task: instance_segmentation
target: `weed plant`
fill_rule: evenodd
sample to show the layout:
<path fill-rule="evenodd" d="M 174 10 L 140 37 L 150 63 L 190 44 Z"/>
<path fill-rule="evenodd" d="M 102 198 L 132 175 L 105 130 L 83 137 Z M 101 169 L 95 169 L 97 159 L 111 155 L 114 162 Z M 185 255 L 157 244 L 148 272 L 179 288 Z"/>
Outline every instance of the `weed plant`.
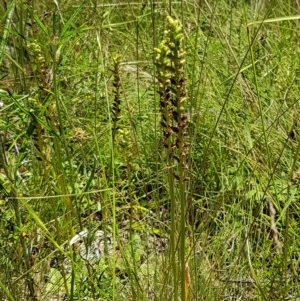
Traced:
<path fill-rule="evenodd" d="M 0 242 L 0 299 L 13 301 L 24 300 L 183 300 L 296 300 L 300 299 L 299 192 L 300 179 L 299 150 L 299 1 L 124 1 L 2 1 L 0 8 L 0 224 L 2 231 Z"/>

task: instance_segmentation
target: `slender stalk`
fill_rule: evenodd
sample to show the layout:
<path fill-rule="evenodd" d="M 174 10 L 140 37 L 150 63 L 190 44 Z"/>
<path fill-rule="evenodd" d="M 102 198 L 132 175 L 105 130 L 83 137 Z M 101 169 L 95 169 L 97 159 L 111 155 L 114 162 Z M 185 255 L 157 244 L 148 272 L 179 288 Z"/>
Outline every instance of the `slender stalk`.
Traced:
<path fill-rule="evenodd" d="M 16 225 L 20 232 L 21 232 L 23 228 L 21 216 L 21 213 L 19 201 L 17 198 L 18 194 L 17 188 L 15 186 L 15 182 L 14 177 L 11 173 L 8 167 L 8 163 L 5 155 L 4 148 L 2 144 L 2 139 L 0 142 L 0 159 L 1 165 L 7 178 L 11 184 L 11 189 L 10 196 L 14 213 L 15 213 Z M 25 277 L 25 281 L 29 291 L 29 296 L 32 301 L 37 301 L 34 282 L 31 271 L 32 266 L 30 265 L 31 253 L 29 250 L 24 236 L 20 233 L 19 238 L 20 236 L 20 243 L 21 243 L 24 260 L 26 270 Z"/>
<path fill-rule="evenodd" d="M 183 35 L 180 23 L 168 16 L 164 39 L 158 47 L 156 65 L 158 72 L 159 91 L 160 97 L 161 114 L 162 118 L 161 123 L 164 139 L 164 146 L 166 150 L 167 174 L 169 194 L 171 203 L 171 220 L 170 247 L 173 282 L 174 300 L 178 300 L 179 294 L 182 300 L 186 300 L 185 261 L 186 263 L 185 253 L 186 219 L 186 182 L 187 163 L 186 158 L 188 151 L 188 144 L 186 140 L 186 135 L 187 118 L 185 114 L 185 104 L 187 99 L 185 89 L 184 66 L 185 61 L 184 58 L 185 53 L 182 48 Z"/>
<path fill-rule="evenodd" d="M 25 278 L 29 291 L 31 301 L 37 301 L 37 298 L 35 292 L 34 280 L 33 279 L 30 271 L 31 269 L 30 258 L 30 254 L 32 254 L 28 251 L 28 247 L 24 238 L 21 233 L 20 237 L 20 241 L 22 246 L 26 270 L 27 272 Z M 16 200 L 12 200 L 13 207 L 15 212 L 16 220 L 16 224 L 19 229 L 22 229 L 21 215 L 20 212 L 19 200 L 15 199 Z"/>

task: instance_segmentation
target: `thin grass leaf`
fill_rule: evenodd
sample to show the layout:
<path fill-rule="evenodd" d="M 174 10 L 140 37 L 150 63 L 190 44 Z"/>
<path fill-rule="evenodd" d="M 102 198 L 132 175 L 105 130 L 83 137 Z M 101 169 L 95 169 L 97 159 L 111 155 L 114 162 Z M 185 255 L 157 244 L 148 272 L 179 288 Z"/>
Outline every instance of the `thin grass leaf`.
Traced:
<path fill-rule="evenodd" d="M 63 254 L 66 256 L 67 255 L 65 251 L 62 248 L 55 240 L 52 236 L 51 234 L 44 223 L 42 221 L 38 215 L 32 208 L 28 203 L 28 201 L 20 200 L 22 204 L 26 209 L 29 213 L 30 215 L 37 223 L 41 228 L 43 231 L 46 237 L 50 240 L 57 250 L 58 250 Z"/>
<path fill-rule="evenodd" d="M 0 280 L 0 287 L 3 291 L 6 297 L 11 301 L 16 301 L 10 293 L 3 282 Z"/>
<path fill-rule="evenodd" d="M 253 21 L 247 24 L 247 26 L 250 26 L 258 24 L 276 23 L 285 21 L 289 21 L 298 20 L 300 19 L 300 15 L 293 15 L 295 16 L 290 16 L 280 17 L 272 18 L 263 20 Z"/>
<path fill-rule="evenodd" d="M 75 11 L 70 18 L 64 25 L 64 26 L 60 35 L 60 39 L 64 40 L 63 39 L 71 32 L 69 32 L 72 25 L 75 20 L 79 14 L 81 12 L 84 5 L 84 3 L 82 3 Z"/>
<path fill-rule="evenodd" d="M 13 18 L 15 7 L 15 1 L 12 1 L 9 6 L 8 9 L 7 13 L 7 17 L 5 25 L 4 30 L 1 41 L 0 48 L 0 65 L 2 65 L 3 56 L 4 50 L 7 44 L 8 39 L 11 26 L 12 22 L 13 22 Z"/>
<path fill-rule="evenodd" d="M 38 25 L 38 26 L 46 36 L 49 36 L 49 32 L 47 28 L 43 23 L 41 19 L 40 19 L 38 15 L 33 12 L 31 15 Z"/>

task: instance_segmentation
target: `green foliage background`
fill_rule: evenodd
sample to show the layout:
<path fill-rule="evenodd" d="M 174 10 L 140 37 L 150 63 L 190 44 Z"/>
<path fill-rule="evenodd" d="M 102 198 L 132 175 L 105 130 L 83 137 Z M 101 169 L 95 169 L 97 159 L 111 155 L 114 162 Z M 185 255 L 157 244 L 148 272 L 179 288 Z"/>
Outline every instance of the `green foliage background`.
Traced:
<path fill-rule="evenodd" d="M 185 284 L 187 294 L 180 300 L 299 300 L 299 129 L 299 1 L 153 1 L 131 2 L 109 1 L 68 1 L 3 1 L 0 10 L 0 138 L 1 146 L 0 169 L 0 296 L 1 300 L 85 300 L 174 300 L 174 279 L 181 285 Z M 166 19 L 170 15 L 181 23 L 184 36 L 185 65 L 184 70 L 186 94 L 188 98 L 185 109 L 188 116 L 187 136 L 189 141 L 187 199 L 185 251 L 182 255 L 187 268 L 177 270 L 177 261 L 171 260 L 170 243 L 172 221 L 178 217 L 170 215 L 170 181 L 166 175 L 167 170 L 162 129 L 155 49 L 164 38 Z M 69 246 L 69 240 L 85 228 L 93 235 L 98 228 L 105 232 L 104 241 L 112 245 L 113 252 L 106 246 L 101 259 L 96 264 L 83 260 L 76 246 Z M 114 127 L 113 106 L 116 93 L 115 77 L 119 78 L 119 114 Z M 82 239 L 87 248 L 90 240 Z M 178 234 L 182 223 L 178 222 Z"/>

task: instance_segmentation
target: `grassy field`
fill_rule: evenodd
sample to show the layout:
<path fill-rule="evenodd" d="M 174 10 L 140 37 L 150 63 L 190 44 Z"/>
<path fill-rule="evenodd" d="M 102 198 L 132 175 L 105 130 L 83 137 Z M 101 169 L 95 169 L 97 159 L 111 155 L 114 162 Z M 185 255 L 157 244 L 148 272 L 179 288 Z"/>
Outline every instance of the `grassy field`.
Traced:
<path fill-rule="evenodd" d="M 0 10 L 0 229 L 0 299 L 12 301 L 27 300 L 39 301 L 78 300 L 192 301 L 197 300 L 300 300 L 300 159 L 299 101 L 300 51 L 299 41 L 300 23 L 300 0 L 286 1 L 225 0 L 189 1 L 76 1 L 3 1 Z"/>

